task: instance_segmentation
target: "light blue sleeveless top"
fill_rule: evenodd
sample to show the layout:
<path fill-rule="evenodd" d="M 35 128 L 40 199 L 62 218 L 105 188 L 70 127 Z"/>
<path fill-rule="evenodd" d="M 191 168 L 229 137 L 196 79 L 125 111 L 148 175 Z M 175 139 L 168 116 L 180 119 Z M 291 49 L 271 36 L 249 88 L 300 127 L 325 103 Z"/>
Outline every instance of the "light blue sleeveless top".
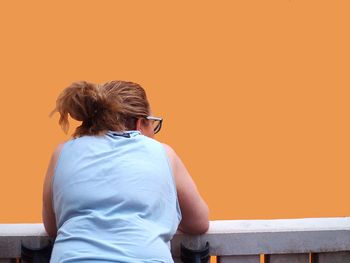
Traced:
<path fill-rule="evenodd" d="M 176 188 L 166 152 L 162 144 L 141 134 L 137 131 L 117 132 L 108 131 L 106 135 L 100 136 L 85 136 L 68 141 L 64 144 L 56 166 L 53 181 L 53 203 L 58 231 L 51 258 L 51 262 L 81 262 L 173 262 L 170 251 L 170 241 L 175 233 L 181 220 L 181 214 L 178 202 Z"/>

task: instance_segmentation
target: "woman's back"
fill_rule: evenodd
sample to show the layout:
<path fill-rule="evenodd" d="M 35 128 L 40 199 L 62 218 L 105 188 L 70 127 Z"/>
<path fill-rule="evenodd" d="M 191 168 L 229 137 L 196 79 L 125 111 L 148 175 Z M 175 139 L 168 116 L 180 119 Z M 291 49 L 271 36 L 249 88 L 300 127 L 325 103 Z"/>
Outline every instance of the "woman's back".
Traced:
<path fill-rule="evenodd" d="M 53 182 L 53 202 L 58 231 L 51 262 L 82 262 L 86 261 L 125 262 L 172 262 L 169 246 L 169 241 L 175 233 L 181 219 L 181 214 L 177 198 L 176 187 L 166 153 L 162 144 L 135 131 L 120 133 L 108 131 L 106 135 L 100 136 L 84 136 L 68 141 L 62 149 L 55 171 Z"/>

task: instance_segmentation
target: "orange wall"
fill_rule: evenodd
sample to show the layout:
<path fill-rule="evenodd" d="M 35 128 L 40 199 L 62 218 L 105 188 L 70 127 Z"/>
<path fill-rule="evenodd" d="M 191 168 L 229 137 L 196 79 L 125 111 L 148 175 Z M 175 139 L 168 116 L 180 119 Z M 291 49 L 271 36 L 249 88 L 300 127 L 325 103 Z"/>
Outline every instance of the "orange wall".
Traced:
<path fill-rule="evenodd" d="M 349 1 L 306 1 L 302 0 L 250 1 L 95 1 L 87 0 L 63 1 L 5 1 L 0 4 L 0 18 L 1 40 L 0 44 L 1 92 L 0 115 L 1 163 L 0 222 L 41 222 L 41 202 L 42 182 L 50 155 L 55 146 L 67 138 L 57 125 L 57 115 L 51 120 L 48 116 L 60 91 L 76 79 L 100 82 L 115 79 L 131 80 L 142 84 L 147 91 L 155 114 L 165 117 L 164 127 L 158 139 L 173 146 L 185 163 L 210 207 L 212 219 L 290 218 L 301 217 L 349 216 L 350 134 L 349 112 L 350 78 Z"/>

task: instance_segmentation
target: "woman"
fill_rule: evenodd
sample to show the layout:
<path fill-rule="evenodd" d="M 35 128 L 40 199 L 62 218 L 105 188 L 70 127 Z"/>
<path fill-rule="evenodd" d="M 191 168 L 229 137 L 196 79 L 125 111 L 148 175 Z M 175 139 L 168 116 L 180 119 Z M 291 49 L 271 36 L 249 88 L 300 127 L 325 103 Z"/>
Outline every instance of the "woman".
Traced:
<path fill-rule="evenodd" d="M 44 183 L 43 198 L 43 220 L 46 231 L 51 237 L 56 237 L 51 262 L 173 262 L 170 251 L 170 241 L 177 229 L 187 233 L 196 234 L 206 232 L 209 226 L 207 206 L 201 197 L 194 183 L 182 162 L 170 146 L 158 142 L 152 138 L 161 129 L 162 119 L 150 116 L 151 110 L 144 89 L 136 83 L 121 81 L 113 81 L 100 85 L 84 82 L 76 82 L 64 90 L 57 99 L 55 112 L 59 112 L 60 116 L 59 122 L 65 132 L 69 129 L 68 116 L 83 123 L 75 131 L 72 139 L 57 147 L 52 156 Z"/>

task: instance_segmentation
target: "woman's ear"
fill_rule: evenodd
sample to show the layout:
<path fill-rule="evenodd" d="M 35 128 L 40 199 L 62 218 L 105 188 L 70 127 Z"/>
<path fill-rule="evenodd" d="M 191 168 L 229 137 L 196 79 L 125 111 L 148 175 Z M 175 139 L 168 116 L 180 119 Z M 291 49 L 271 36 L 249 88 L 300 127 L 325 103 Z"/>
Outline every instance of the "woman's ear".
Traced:
<path fill-rule="evenodd" d="M 142 132 L 142 118 L 138 118 L 136 122 L 136 130 L 137 130 L 141 132 Z"/>

